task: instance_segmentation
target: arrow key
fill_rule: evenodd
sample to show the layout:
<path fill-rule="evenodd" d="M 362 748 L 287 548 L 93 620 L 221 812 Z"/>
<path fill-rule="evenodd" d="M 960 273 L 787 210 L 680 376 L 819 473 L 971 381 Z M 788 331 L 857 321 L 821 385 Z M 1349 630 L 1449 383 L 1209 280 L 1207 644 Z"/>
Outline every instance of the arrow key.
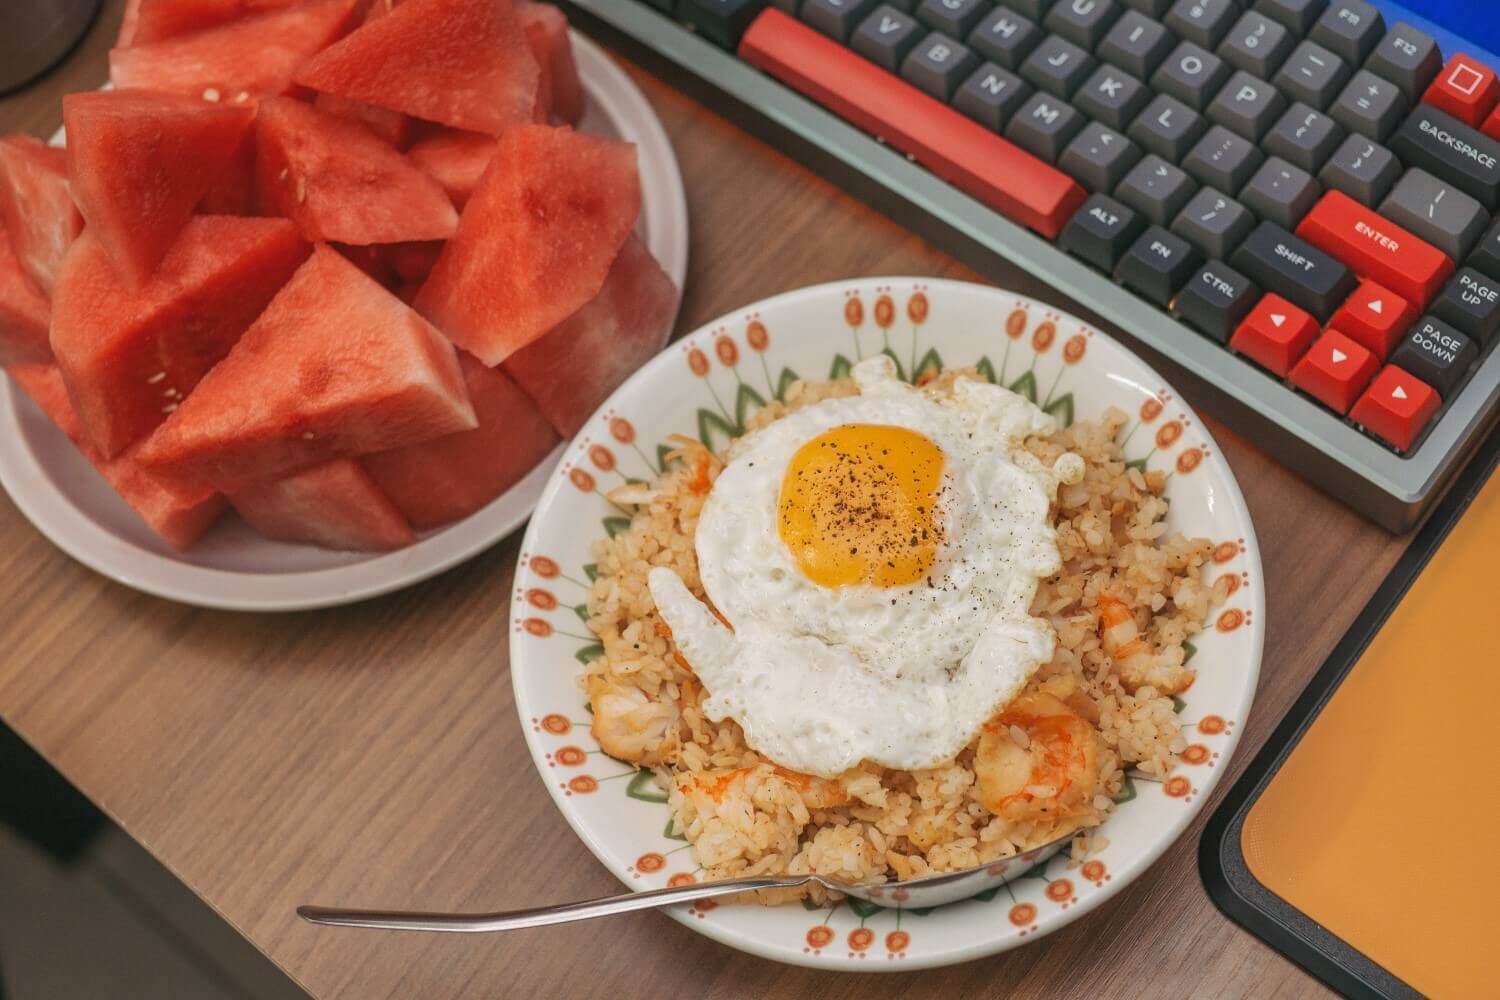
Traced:
<path fill-rule="evenodd" d="M 1340 414 L 1346 413 L 1379 367 L 1379 362 L 1370 351 L 1339 331 L 1330 329 L 1317 340 L 1293 369 L 1290 376 L 1293 384 Z"/>
<path fill-rule="evenodd" d="M 1432 316 L 1425 316 L 1413 327 L 1391 354 L 1389 361 L 1431 386 L 1444 397 L 1451 397 L 1480 353 L 1475 343 L 1452 326 Z"/>
<path fill-rule="evenodd" d="M 1273 292 L 1264 296 L 1231 336 L 1230 347 L 1281 377 L 1285 377 L 1317 337 L 1320 329 L 1318 322 L 1309 314 Z"/>
<path fill-rule="evenodd" d="M 1331 319 L 1329 325 L 1360 343 L 1381 359 L 1386 358 L 1402 336 L 1416 319 L 1419 311 L 1415 305 L 1373 281 L 1367 280 L 1362 282 Z"/>
<path fill-rule="evenodd" d="M 1376 377 L 1352 409 L 1349 417 L 1369 431 L 1404 452 L 1409 450 L 1441 405 L 1441 399 L 1433 389 L 1395 365 L 1387 365 Z"/>

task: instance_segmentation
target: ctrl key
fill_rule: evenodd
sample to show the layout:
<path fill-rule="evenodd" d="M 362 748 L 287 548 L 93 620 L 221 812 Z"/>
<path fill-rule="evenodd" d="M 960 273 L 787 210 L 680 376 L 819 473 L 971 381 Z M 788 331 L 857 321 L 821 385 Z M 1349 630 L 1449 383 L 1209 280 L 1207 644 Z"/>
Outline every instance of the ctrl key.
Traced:
<path fill-rule="evenodd" d="M 1375 378 L 1353 408 L 1349 418 L 1402 452 L 1408 451 L 1440 407 L 1442 401 L 1435 390 L 1395 365 L 1387 365 Z"/>
<path fill-rule="evenodd" d="M 1138 213 L 1106 195 L 1094 194 L 1083 205 L 1064 228 L 1060 240 L 1064 249 L 1103 271 L 1112 273 L 1117 262 L 1140 234 L 1146 222 Z"/>
<path fill-rule="evenodd" d="M 1187 284 L 1202 261 L 1202 254 L 1189 243 L 1159 226 L 1150 226 L 1118 262 L 1114 277 L 1143 297 L 1164 307 L 1170 303 L 1178 289 Z"/>
<path fill-rule="evenodd" d="M 1186 324 L 1222 344 L 1228 343 L 1231 335 L 1255 305 L 1260 292 L 1250 280 L 1217 259 L 1199 268 L 1195 275 L 1179 292 L 1172 306 L 1174 315 Z"/>

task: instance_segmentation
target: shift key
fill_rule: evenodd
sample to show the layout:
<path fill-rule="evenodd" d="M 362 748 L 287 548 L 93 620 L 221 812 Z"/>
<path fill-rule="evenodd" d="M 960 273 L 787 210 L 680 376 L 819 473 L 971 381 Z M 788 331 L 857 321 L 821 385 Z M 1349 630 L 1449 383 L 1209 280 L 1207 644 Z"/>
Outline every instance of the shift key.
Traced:
<path fill-rule="evenodd" d="M 1317 248 L 1273 223 L 1263 221 L 1233 255 L 1230 264 L 1262 288 L 1280 295 L 1325 322 L 1356 287 L 1356 278 L 1349 268 Z"/>

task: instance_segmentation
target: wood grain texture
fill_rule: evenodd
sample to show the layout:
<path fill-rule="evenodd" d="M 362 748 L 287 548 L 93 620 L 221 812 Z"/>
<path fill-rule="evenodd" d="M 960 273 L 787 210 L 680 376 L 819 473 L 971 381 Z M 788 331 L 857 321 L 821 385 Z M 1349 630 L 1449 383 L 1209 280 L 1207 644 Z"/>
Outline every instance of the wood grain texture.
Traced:
<path fill-rule="evenodd" d="M 263 617 L 199 611 L 142 596 L 82 569 L 39 535 L 5 497 L 0 500 L 0 715 L 164 863 L 320 1000 L 521 996 L 739 996 L 851 998 L 877 988 L 892 996 L 1323 996 L 1322 987 L 1218 914 L 1200 884 L 1194 859 L 1202 819 L 1156 865 L 1107 906 L 1038 943 L 983 962 L 880 980 L 790 968 L 737 953 L 656 914 L 497 936 L 391 935 L 313 928 L 293 917 L 303 902 L 483 909 L 537 904 L 615 892 L 619 886 L 572 834 L 533 771 L 511 701 L 504 623 L 518 536 L 425 585 L 346 609 Z M 856 276 L 891 274 L 975 277 L 931 247 L 648 76 L 634 72 L 666 123 L 688 182 L 693 246 L 681 331 L 790 286 Z M 1233 432 L 1209 422 L 1245 491 L 1260 539 L 1267 580 L 1269 637 L 1258 698 L 1228 779 L 1240 771 L 1385 574 L 1404 544 L 1298 480 Z M 59 95 L 100 84 L 122 2 L 111 0 L 85 44 L 45 80 L 0 102 L 0 130 L 47 134 L 60 122 Z M 1069 310 L 1071 303 L 1019 271 L 990 278 Z"/>

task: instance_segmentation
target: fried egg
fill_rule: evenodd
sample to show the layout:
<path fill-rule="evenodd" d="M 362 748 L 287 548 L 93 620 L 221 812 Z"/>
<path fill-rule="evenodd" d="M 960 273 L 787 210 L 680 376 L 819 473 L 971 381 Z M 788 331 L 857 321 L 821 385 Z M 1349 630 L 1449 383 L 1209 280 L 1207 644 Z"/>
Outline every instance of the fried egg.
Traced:
<path fill-rule="evenodd" d="M 711 607 L 700 601 L 671 569 L 657 567 L 648 575 L 651 594 L 677 645 L 705 687 L 704 711 L 715 721 L 734 718 L 750 746 L 778 765 L 829 778 L 865 760 L 900 770 L 949 762 L 1052 655 L 1056 637 L 1049 623 L 1028 613 L 1039 581 L 1062 568 L 1049 511 L 1059 482 L 1077 482 L 1083 474 L 1082 459 L 1067 453 L 1050 469 L 1019 447 L 1027 435 L 1053 433 L 1056 422 L 1026 399 L 1001 387 L 963 378 L 947 396 L 916 389 L 899 380 L 891 361 L 882 355 L 854 366 L 859 395 L 830 399 L 800 409 L 736 441 L 702 508 L 694 541 L 701 582 Z"/>

